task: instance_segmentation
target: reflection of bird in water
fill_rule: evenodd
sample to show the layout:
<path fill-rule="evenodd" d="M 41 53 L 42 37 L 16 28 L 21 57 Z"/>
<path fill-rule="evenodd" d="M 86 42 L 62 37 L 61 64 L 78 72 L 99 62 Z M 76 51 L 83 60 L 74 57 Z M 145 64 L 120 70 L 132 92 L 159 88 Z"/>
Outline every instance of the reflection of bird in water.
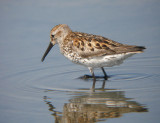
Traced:
<path fill-rule="evenodd" d="M 70 60 L 75 63 L 78 64 L 88 67 L 95 81 L 96 78 L 94 74 L 94 68 L 101 68 L 103 73 L 104 73 L 104 78 L 107 79 L 108 77 L 103 67 L 109 67 L 120 64 L 127 58 L 133 55 L 134 54 L 144 52 L 142 51 L 146 48 L 145 47 L 139 46 L 127 45 L 116 42 L 107 38 L 101 36 L 84 33 L 78 32 L 74 32 L 65 24 L 61 24 L 56 26 L 51 30 L 50 35 L 50 43 L 43 57 L 42 56 L 42 61 L 43 61 L 50 50 L 54 45 L 58 43 L 60 48 L 61 53 Z"/>
<path fill-rule="evenodd" d="M 55 122 L 58 123 L 92 123 L 100 121 L 104 121 L 108 119 L 109 118 L 118 118 L 123 116 L 123 113 L 136 112 L 145 112 L 149 111 L 142 105 L 134 101 L 131 101 L 131 98 L 126 98 L 123 91 L 107 91 L 105 92 L 101 92 L 91 93 L 82 93 L 78 92 L 77 94 L 75 91 L 74 95 L 76 95 L 70 99 L 69 102 L 70 103 L 65 103 L 63 108 L 63 112 L 61 113 L 55 110 L 55 107 L 51 104 L 53 103 L 46 98 L 45 97 L 45 102 L 50 106 L 49 110 L 52 111 L 55 118 Z"/>

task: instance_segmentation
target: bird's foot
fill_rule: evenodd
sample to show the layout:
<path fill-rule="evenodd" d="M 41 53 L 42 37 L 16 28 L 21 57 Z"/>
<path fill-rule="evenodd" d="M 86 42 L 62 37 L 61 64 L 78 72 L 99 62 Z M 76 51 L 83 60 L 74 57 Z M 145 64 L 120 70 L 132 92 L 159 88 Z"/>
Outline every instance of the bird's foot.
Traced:
<path fill-rule="evenodd" d="M 104 78 L 103 76 L 104 80 L 108 80 L 109 76 L 104 76 Z"/>
<path fill-rule="evenodd" d="M 94 78 L 93 76 L 89 75 L 83 75 L 85 76 L 81 76 L 80 79 L 81 79 L 88 80 L 86 79 Z M 95 80 L 96 79 L 100 79 L 104 78 L 104 80 L 108 80 L 109 76 L 95 76 Z"/>
<path fill-rule="evenodd" d="M 84 79 L 94 78 L 92 77 L 94 76 L 89 75 L 85 75 L 79 78 Z"/>

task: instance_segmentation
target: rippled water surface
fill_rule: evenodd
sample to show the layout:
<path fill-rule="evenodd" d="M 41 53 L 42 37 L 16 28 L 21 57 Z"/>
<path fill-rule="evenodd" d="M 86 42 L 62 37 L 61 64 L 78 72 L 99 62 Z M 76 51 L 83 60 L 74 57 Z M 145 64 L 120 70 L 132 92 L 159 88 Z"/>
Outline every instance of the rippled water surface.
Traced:
<path fill-rule="evenodd" d="M 160 35 L 159 34 L 160 30 L 159 25 L 160 19 L 158 15 L 159 7 L 160 2 L 155 0 L 151 1 L 142 1 L 122 0 L 115 2 L 102 0 L 102 1 L 91 0 L 73 1 L 72 0 L 66 1 L 46 0 L 45 2 L 40 0 L 32 1 L 24 1 L 15 0 L 11 1 L 1 1 L 0 13 L 1 17 L 0 22 L 1 27 L 0 32 L 0 122 L 3 123 L 75 123 L 90 123 L 99 122 L 104 123 L 108 122 L 113 123 L 117 122 L 122 123 L 144 123 L 159 122 L 160 106 L 160 56 L 159 51 L 160 41 L 159 43 Z M 110 67 L 105 69 L 110 78 L 105 81 L 101 78 L 97 79 L 95 87 L 95 92 L 91 91 L 93 79 L 79 79 L 85 74 L 90 74 L 88 69 L 82 66 L 76 65 L 72 63 L 60 54 L 58 46 L 54 47 L 43 63 L 40 60 L 49 43 L 49 33 L 51 28 L 60 23 L 67 23 L 73 30 L 102 35 L 122 43 L 141 45 L 147 48 L 144 53 L 134 55 L 119 66 Z M 95 69 L 96 76 L 102 76 L 102 71 L 99 69 Z"/>

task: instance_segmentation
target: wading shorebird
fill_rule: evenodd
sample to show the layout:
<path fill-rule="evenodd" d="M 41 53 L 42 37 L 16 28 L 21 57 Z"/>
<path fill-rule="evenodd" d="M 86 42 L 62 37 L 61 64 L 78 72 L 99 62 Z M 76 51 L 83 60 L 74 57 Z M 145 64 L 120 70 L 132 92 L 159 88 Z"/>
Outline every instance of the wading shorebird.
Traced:
<path fill-rule="evenodd" d="M 55 44 L 59 44 L 60 52 L 66 57 L 74 63 L 82 65 L 89 68 L 90 71 L 94 80 L 96 80 L 96 78 L 94 74 L 94 68 L 101 68 L 105 79 L 109 79 L 103 67 L 112 67 L 112 66 L 121 64 L 125 59 L 137 53 L 141 53 L 146 48 L 142 46 L 128 45 L 119 43 L 104 37 L 97 35 L 90 34 L 79 32 L 74 32 L 70 29 L 68 25 L 64 24 L 60 24 L 52 28 L 52 29 L 50 33 L 50 42 L 48 47 L 41 60 L 43 62 L 48 53 Z"/>

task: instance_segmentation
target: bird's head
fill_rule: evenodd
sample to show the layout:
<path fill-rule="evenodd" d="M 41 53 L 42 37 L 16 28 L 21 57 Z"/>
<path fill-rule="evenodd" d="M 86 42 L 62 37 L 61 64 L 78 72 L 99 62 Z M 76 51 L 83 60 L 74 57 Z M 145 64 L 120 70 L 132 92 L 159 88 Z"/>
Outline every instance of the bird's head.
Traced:
<path fill-rule="evenodd" d="M 43 62 L 45 58 L 53 46 L 58 43 L 60 45 L 61 45 L 66 37 L 71 31 L 71 30 L 68 25 L 64 24 L 60 24 L 52 28 L 52 30 L 50 32 L 50 42 L 48 47 L 41 60 Z"/>

